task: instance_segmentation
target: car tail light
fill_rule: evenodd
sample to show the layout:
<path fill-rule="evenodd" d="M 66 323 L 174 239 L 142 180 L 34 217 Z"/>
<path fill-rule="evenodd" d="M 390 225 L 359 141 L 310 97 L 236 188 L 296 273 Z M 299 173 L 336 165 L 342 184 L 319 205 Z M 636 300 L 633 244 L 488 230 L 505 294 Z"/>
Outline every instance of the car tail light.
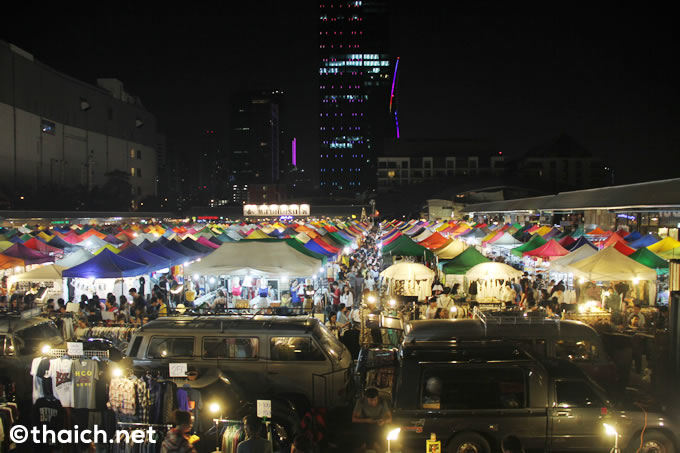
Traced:
<path fill-rule="evenodd" d="M 607 415 L 608 411 L 607 407 L 601 407 L 601 415 Z"/>

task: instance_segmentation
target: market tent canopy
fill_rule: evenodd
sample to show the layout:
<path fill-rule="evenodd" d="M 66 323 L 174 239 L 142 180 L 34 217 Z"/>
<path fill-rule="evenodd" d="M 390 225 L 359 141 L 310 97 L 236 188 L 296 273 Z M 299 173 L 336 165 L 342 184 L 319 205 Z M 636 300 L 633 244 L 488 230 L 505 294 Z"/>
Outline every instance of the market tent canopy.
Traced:
<path fill-rule="evenodd" d="M 419 242 L 418 244 L 429 249 L 436 249 L 442 246 L 447 243 L 447 239 L 437 232 L 430 235 L 425 239 Z"/>
<path fill-rule="evenodd" d="M 9 269 L 11 268 L 25 266 L 24 261 L 20 259 L 0 254 L 0 269 Z"/>
<path fill-rule="evenodd" d="M 434 278 L 435 272 L 423 265 L 418 263 L 408 263 L 404 262 L 395 264 L 389 267 L 380 273 L 380 277 L 398 280 L 425 280 Z"/>
<path fill-rule="evenodd" d="M 624 239 L 628 242 L 630 243 L 634 242 L 643 237 L 643 235 L 638 231 L 634 231 L 626 236 Z"/>
<path fill-rule="evenodd" d="M 139 276 L 147 272 L 147 266 L 141 263 L 135 262 L 122 257 L 108 250 L 105 250 L 100 253 L 88 261 L 63 272 L 63 277 L 70 278 L 118 278 Z"/>
<path fill-rule="evenodd" d="M 492 246 L 509 248 L 523 245 L 522 242 L 517 239 L 507 232 L 501 232 L 493 238 L 487 243 Z"/>
<path fill-rule="evenodd" d="M 450 239 L 445 245 L 440 248 L 433 250 L 434 254 L 440 259 L 446 260 L 454 258 L 462 253 L 468 246 L 462 241 L 455 239 Z"/>
<path fill-rule="evenodd" d="M 678 247 L 673 249 L 662 252 L 661 251 L 658 255 L 664 259 L 668 260 L 669 259 L 676 259 L 680 258 L 680 247 Z"/>
<path fill-rule="evenodd" d="M 401 256 L 415 256 L 424 257 L 428 259 L 434 259 L 434 254 L 426 248 L 419 245 L 410 239 L 408 236 L 402 235 L 391 243 L 383 247 L 382 252 L 383 255 Z"/>
<path fill-rule="evenodd" d="M 521 257 L 524 253 L 538 248 L 546 244 L 548 242 L 542 237 L 536 233 L 528 242 L 521 246 L 515 248 L 511 250 L 511 254 Z"/>
<path fill-rule="evenodd" d="M 584 236 L 586 235 L 583 235 L 579 237 L 579 238 L 576 242 L 567 247 L 564 247 L 573 252 L 585 245 L 591 248 L 596 251 L 599 249 L 589 240 Z"/>
<path fill-rule="evenodd" d="M 445 274 L 451 274 L 462 275 L 475 266 L 482 263 L 487 263 L 491 261 L 484 256 L 473 247 L 469 247 L 464 251 L 450 261 L 443 265 L 442 270 Z"/>
<path fill-rule="evenodd" d="M 557 272 L 569 273 L 568 265 L 580 261 L 593 255 L 597 253 L 597 249 L 591 247 L 585 246 L 587 247 L 580 247 L 567 255 L 558 258 L 550 262 L 550 270 Z"/>
<path fill-rule="evenodd" d="M 660 270 L 669 268 L 669 262 L 654 253 L 643 247 L 628 256 L 632 259 L 650 268 Z"/>
<path fill-rule="evenodd" d="M 129 246 L 118 254 L 119 256 L 148 266 L 148 271 L 151 272 L 170 267 L 171 262 L 169 259 L 159 256 L 133 244 Z"/>
<path fill-rule="evenodd" d="M 642 236 L 636 240 L 627 243 L 629 246 L 635 249 L 637 249 L 650 246 L 660 241 L 660 238 L 656 237 L 657 236 L 649 234 Z"/>
<path fill-rule="evenodd" d="M 322 264 L 320 260 L 311 257 L 293 248 L 283 241 L 241 241 L 243 242 L 226 243 L 199 262 L 187 266 L 187 273 L 209 275 L 233 275 L 242 276 L 252 274 L 259 274 L 271 277 L 287 276 L 298 277 L 305 277 L 317 274 Z"/>
<path fill-rule="evenodd" d="M 45 281 L 62 280 L 62 274 L 65 268 L 54 264 L 41 266 L 31 271 L 16 275 L 10 278 L 14 281 Z"/>
<path fill-rule="evenodd" d="M 568 270 L 576 276 L 585 278 L 590 281 L 605 281 L 628 280 L 640 279 L 641 280 L 656 280 L 656 271 L 618 252 L 612 245 L 585 259 L 573 263 L 568 266 Z"/>
<path fill-rule="evenodd" d="M 539 258 L 549 259 L 555 257 L 564 256 L 570 253 L 556 241 L 552 239 L 542 246 L 524 253 L 524 256 L 541 257 Z"/>
<path fill-rule="evenodd" d="M 676 240 L 669 236 L 668 236 L 661 240 L 647 247 L 649 250 L 657 254 L 671 250 L 675 248 L 680 247 L 680 242 Z"/>
<path fill-rule="evenodd" d="M 519 278 L 523 276 L 522 272 L 504 263 L 494 262 L 479 263 L 466 272 L 466 277 L 470 280 L 474 280 L 481 279 L 485 280 L 492 279 L 496 279 L 509 280 L 513 278 Z"/>
<path fill-rule="evenodd" d="M 20 259 L 27 265 L 37 264 L 41 264 L 49 262 L 54 262 L 55 258 L 27 247 L 18 243 L 3 251 L 4 255 Z"/>
<path fill-rule="evenodd" d="M 66 256 L 64 259 L 56 261 L 55 264 L 64 268 L 70 268 L 76 266 L 85 262 L 91 259 L 94 255 L 86 250 L 84 249 L 80 249 Z"/>
<path fill-rule="evenodd" d="M 625 241 L 617 241 L 613 246 L 616 250 L 625 255 L 628 256 L 635 252 L 635 249 L 632 248 L 625 244 Z"/>

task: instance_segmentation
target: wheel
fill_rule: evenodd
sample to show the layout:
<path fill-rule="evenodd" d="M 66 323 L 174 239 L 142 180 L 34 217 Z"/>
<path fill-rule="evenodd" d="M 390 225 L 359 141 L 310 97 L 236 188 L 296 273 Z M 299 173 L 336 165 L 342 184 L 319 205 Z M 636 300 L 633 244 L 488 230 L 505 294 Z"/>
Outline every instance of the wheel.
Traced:
<path fill-rule="evenodd" d="M 675 453 L 676 451 L 672 440 L 664 433 L 657 431 L 649 431 L 644 434 L 642 447 L 640 450 L 640 435 L 636 436 L 631 440 L 626 452 L 634 453 L 638 452 L 641 453 Z"/>
<path fill-rule="evenodd" d="M 472 432 L 466 432 L 458 434 L 452 438 L 448 445 L 448 453 L 490 453 L 491 449 L 487 440 L 479 434 Z"/>

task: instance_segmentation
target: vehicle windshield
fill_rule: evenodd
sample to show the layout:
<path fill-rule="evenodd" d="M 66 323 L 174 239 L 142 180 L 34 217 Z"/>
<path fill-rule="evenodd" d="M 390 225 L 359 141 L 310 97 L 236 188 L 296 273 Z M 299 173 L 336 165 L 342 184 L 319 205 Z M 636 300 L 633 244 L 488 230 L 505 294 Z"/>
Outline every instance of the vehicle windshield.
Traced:
<path fill-rule="evenodd" d="M 20 330 L 15 333 L 15 337 L 17 341 L 17 348 L 21 354 L 29 354 L 37 352 L 42 344 L 47 344 L 53 346 L 63 342 L 63 340 L 57 327 L 51 322 L 44 323 L 28 327 Z"/>
<path fill-rule="evenodd" d="M 330 356 L 334 361 L 339 362 L 341 357 L 342 351 L 344 347 L 342 343 L 322 324 L 318 324 L 315 330 L 315 335 L 322 347 Z"/>

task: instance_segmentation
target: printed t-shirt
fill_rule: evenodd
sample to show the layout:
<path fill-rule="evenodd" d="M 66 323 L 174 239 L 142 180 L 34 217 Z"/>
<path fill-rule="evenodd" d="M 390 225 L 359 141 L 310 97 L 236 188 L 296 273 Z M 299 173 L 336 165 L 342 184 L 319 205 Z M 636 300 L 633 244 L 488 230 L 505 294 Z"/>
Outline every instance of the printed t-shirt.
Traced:
<path fill-rule="evenodd" d="M 73 360 L 64 357 L 51 360 L 50 369 L 50 374 L 52 381 L 54 395 L 58 398 L 64 408 L 69 407 L 73 407 Z"/>
<path fill-rule="evenodd" d="M 98 373 L 99 373 L 98 364 L 95 360 L 75 360 L 73 364 L 73 374 L 74 378 L 73 383 L 74 387 L 73 392 L 73 408 L 96 409 L 95 395 L 96 385 L 95 381 L 99 378 Z"/>

